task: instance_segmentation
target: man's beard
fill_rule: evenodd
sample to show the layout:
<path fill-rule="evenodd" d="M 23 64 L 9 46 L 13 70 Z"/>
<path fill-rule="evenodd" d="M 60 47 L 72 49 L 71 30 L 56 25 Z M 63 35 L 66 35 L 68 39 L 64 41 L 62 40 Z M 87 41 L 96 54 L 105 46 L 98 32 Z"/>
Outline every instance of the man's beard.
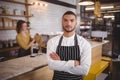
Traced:
<path fill-rule="evenodd" d="M 75 26 L 72 30 L 66 30 L 63 26 L 63 29 L 64 31 L 69 33 L 70 32 L 74 31 L 75 30 Z"/>

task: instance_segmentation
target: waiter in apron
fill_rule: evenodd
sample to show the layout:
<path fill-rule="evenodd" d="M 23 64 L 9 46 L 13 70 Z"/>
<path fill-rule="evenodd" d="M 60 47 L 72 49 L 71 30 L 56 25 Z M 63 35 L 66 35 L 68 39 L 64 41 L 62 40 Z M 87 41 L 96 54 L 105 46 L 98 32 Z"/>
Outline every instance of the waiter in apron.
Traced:
<path fill-rule="evenodd" d="M 54 70 L 53 80 L 83 80 L 83 76 L 88 74 L 89 69 L 91 64 L 91 45 L 81 36 L 80 36 L 75 33 L 75 29 L 77 24 L 77 16 L 71 11 L 67 11 L 62 17 L 62 26 L 64 33 L 61 35 L 55 37 L 49 40 L 47 44 L 47 53 L 48 61 L 48 65 L 50 69 Z"/>

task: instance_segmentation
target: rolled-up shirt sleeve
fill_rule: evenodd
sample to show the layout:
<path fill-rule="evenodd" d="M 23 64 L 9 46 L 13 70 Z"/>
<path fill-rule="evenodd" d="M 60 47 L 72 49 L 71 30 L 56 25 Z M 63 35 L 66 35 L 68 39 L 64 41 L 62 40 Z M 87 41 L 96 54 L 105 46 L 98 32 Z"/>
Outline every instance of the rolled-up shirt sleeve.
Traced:
<path fill-rule="evenodd" d="M 53 70 L 61 71 L 65 71 L 65 69 L 70 68 L 74 66 L 74 60 L 64 61 L 59 60 L 55 60 L 51 59 L 49 55 L 51 54 L 49 53 L 56 52 L 55 48 L 56 46 L 54 44 L 52 40 L 49 40 L 47 44 L 47 52 L 48 64 L 49 68 Z"/>

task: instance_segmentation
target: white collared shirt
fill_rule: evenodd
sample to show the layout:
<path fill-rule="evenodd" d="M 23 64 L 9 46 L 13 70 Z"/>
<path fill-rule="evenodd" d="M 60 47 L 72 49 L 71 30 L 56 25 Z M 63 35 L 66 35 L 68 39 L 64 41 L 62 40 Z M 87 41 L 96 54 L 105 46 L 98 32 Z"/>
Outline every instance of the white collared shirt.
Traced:
<path fill-rule="evenodd" d="M 55 52 L 56 54 L 56 50 L 59 43 L 59 41 L 62 35 L 58 35 L 60 36 L 57 36 L 49 40 L 47 44 L 47 53 L 48 61 L 48 65 L 50 69 L 60 71 L 64 71 L 72 74 L 81 75 L 87 75 L 91 64 L 91 46 L 89 42 L 82 37 L 78 35 L 77 34 L 78 44 L 80 48 L 80 53 L 81 57 L 80 64 L 79 66 L 74 66 L 74 60 L 63 61 L 55 60 L 51 59 L 49 55 L 50 53 Z M 75 33 L 73 36 L 69 37 L 64 37 L 64 35 L 62 41 L 61 46 L 73 46 L 74 44 L 74 39 Z"/>

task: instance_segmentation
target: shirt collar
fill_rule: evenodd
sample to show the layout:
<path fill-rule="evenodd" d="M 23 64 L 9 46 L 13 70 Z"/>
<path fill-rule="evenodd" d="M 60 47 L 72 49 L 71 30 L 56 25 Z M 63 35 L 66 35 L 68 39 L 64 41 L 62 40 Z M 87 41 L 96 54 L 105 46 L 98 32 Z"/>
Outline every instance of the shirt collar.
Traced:
<path fill-rule="evenodd" d="M 73 34 L 73 35 L 69 37 L 66 37 L 63 35 L 64 40 L 65 39 L 69 39 L 74 38 L 75 34 Z"/>

